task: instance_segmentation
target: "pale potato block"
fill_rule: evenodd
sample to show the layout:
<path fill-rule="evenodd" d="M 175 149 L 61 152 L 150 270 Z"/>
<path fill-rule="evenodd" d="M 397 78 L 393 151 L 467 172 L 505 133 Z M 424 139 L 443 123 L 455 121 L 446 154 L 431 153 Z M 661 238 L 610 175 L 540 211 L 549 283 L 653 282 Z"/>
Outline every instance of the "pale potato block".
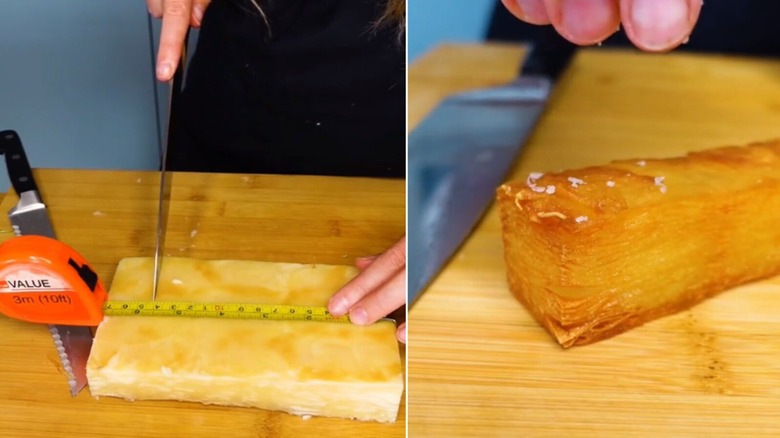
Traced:
<path fill-rule="evenodd" d="M 177 317 L 110 316 L 105 318 L 97 330 L 87 369 L 90 390 L 93 396 L 113 396 L 128 399 L 166 399 L 277 410 L 299 415 L 317 415 L 389 422 L 396 420 L 403 389 L 403 376 L 394 322 L 385 321 L 366 327 L 351 324 L 295 321 L 231 320 Z M 324 306 L 331 295 L 356 274 L 356 269 L 346 266 L 306 265 L 245 261 L 210 261 L 166 257 L 163 266 L 157 300 L 266 303 Z M 153 258 L 128 258 L 120 262 L 109 295 L 112 300 L 151 299 Z"/>

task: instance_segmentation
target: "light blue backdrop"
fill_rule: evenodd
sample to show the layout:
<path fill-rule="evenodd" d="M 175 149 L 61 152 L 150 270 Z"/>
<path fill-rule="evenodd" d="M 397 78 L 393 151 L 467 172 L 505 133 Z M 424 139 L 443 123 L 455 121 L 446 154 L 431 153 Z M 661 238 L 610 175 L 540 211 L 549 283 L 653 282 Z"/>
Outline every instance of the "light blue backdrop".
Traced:
<path fill-rule="evenodd" d="M 449 42 L 457 42 L 464 43 L 482 41 L 488 25 L 491 13 L 499 0 L 407 0 L 408 6 L 408 38 L 409 62 L 413 62 L 426 52 L 440 43 Z"/>
<path fill-rule="evenodd" d="M 159 148 L 149 23 L 145 3 L 140 0 L 120 1 L 3 0 L 0 16 L 0 130 L 13 129 L 19 132 L 32 167 L 135 169 L 155 169 L 159 164 Z M 0 191 L 5 192 L 10 187 L 3 164 L 0 173 Z"/>

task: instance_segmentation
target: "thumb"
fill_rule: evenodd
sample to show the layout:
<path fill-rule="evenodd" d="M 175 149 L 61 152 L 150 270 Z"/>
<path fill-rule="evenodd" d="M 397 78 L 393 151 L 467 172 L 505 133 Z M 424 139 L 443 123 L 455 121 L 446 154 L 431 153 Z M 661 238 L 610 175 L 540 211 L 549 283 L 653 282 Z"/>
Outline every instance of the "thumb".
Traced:
<path fill-rule="evenodd" d="M 197 28 L 201 25 L 206 9 L 209 5 L 211 0 L 194 0 L 193 5 L 191 19 L 191 26 Z"/>
<path fill-rule="evenodd" d="M 702 0 L 620 0 L 621 16 L 626 33 L 633 43 L 641 49 L 649 51 L 667 51 L 673 49 L 686 41 L 698 20 L 703 2 Z"/>

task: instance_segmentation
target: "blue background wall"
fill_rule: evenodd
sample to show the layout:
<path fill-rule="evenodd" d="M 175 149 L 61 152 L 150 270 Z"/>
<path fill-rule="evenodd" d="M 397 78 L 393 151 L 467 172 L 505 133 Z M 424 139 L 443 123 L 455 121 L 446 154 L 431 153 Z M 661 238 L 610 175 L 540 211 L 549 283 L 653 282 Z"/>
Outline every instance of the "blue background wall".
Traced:
<path fill-rule="evenodd" d="M 159 164 L 159 151 L 149 23 L 145 2 L 141 0 L 120 1 L 3 0 L 0 22 L 0 130 L 11 129 L 18 131 L 33 167 L 144 169 L 155 169 Z M 6 171 L 0 171 L 0 191 L 7 191 L 9 187 Z"/>
<path fill-rule="evenodd" d="M 408 0 L 408 39 L 409 59 L 410 63 L 414 61 L 437 44 L 445 42 L 475 42 L 483 40 L 493 8 L 498 4 L 500 0 Z"/>

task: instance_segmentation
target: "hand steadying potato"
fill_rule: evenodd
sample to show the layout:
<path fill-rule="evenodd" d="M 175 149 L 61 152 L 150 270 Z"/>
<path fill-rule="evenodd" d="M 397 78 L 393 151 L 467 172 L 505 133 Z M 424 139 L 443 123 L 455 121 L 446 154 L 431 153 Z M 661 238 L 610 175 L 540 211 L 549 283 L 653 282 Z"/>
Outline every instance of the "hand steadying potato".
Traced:
<path fill-rule="evenodd" d="M 336 294 L 332 297 L 328 305 L 329 311 L 336 316 L 349 315 L 352 322 L 358 324 L 369 324 L 377 321 L 405 304 L 406 300 L 406 238 L 404 237 L 395 244 L 387 251 L 375 258 L 359 259 L 357 263 L 361 273 L 346 285 Z M 406 324 L 402 323 L 398 328 L 397 337 L 402 342 L 406 343 Z"/>

